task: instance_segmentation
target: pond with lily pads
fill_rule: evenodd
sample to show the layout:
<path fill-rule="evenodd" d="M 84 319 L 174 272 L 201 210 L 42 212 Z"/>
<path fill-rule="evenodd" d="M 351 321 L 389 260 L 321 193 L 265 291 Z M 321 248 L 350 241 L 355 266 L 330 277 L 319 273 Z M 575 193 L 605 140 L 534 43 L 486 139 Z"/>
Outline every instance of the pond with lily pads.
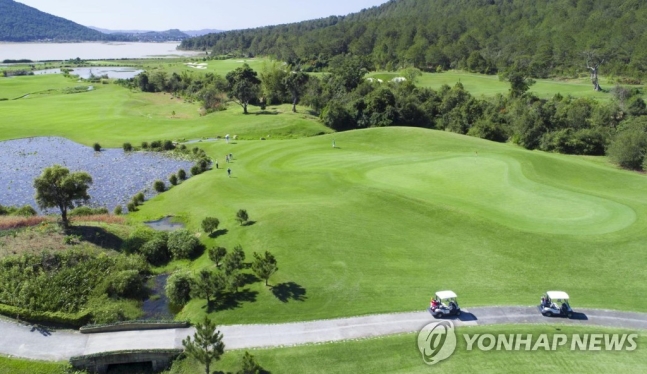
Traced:
<path fill-rule="evenodd" d="M 105 207 L 112 211 L 119 204 L 125 208 L 132 196 L 139 192 L 144 192 L 147 198 L 155 195 L 152 185 L 155 180 L 162 180 L 169 186 L 168 177 L 181 169 L 188 172 L 193 164 L 192 162 L 173 158 L 159 152 L 125 152 L 121 149 L 105 149 L 96 153 L 93 148 L 62 138 L 52 137 L 39 137 L 0 142 L 0 205 L 24 206 L 28 204 L 39 210 L 35 200 L 34 179 L 39 176 L 44 168 L 57 164 L 64 166 L 72 171 L 86 171 L 93 177 L 93 183 L 89 191 L 91 198 L 87 205 L 94 207 Z"/>

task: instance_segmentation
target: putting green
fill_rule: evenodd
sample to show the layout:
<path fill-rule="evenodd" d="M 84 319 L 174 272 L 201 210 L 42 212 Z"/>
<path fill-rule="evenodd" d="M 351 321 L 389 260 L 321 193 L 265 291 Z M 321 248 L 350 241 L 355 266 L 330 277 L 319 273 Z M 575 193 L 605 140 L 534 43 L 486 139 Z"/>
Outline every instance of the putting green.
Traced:
<path fill-rule="evenodd" d="M 647 239 L 647 181 L 643 175 L 616 169 L 599 158 L 578 157 L 544 153 L 445 132 L 411 128 L 380 128 L 292 140 L 270 141 L 240 141 L 229 145 L 219 142 L 202 144 L 210 156 L 220 161 L 221 168 L 193 178 L 146 203 L 132 218 L 139 221 L 172 215 L 184 218 L 189 228 L 199 233 L 201 220 L 209 215 L 219 218 L 225 233 L 216 238 L 201 237 L 206 245 L 232 248 L 240 243 L 248 254 L 269 250 L 278 257 L 280 271 L 269 280 L 275 291 L 258 282 L 248 286 L 244 299 L 209 313 L 221 323 L 282 322 L 423 309 L 435 290 L 450 289 L 458 293 L 464 307 L 483 305 L 532 305 L 548 288 L 568 291 L 575 308 L 582 307 L 647 310 L 645 277 L 647 265 L 643 244 Z M 205 300 L 192 300 L 177 317 L 198 320 L 205 314 Z M 171 263 L 165 270 L 184 268 L 194 271 L 213 266 L 206 255 L 192 263 Z M 254 224 L 243 228 L 233 220 L 238 209 L 247 209 Z M 234 153 L 234 163 L 224 164 L 224 154 Z M 222 168 L 232 168 L 232 179 Z"/>
<path fill-rule="evenodd" d="M 367 177 L 376 183 L 385 185 L 393 190 L 404 190 L 412 196 L 428 203 L 441 205 L 448 208 L 455 207 L 507 226 L 522 230 L 558 234 L 584 235 L 601 234 L 620 230 L 632 224 L 636 218 L 634 211 L 627 206 L 610 200 L 557 188 L 535 182 L 525 177 L 521 165 L 510 157 L 476 154 L 471 156 L 451 155 L 437 157 L 433 160 L 378 168 L 368 172 Z"/>

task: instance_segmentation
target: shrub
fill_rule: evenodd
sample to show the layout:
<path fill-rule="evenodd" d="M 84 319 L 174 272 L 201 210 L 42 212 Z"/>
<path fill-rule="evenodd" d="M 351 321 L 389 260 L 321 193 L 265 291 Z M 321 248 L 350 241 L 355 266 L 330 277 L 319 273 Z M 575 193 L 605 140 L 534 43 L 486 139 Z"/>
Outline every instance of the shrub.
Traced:
<path fill-rule="evenodd" d="M 68 214 L 68 216 L 73 217 L 85 216 L 98 215 L 108 214 L 108 209 L 104 207 L 98 208 L 93 208 L 86 206 L 81 206 L 71 210 Z"/>
<path fill-rule="evenodd" d="M 101 145 L 98 143 L 94 143 L 93 147 L 94 151 L 98 152 L 101 151 Z"/>
<path fill-rule="evenodd" d="M 213 217 L 208 217 L 202 220 L 202 227 L 203 231 L 209 234 L 213 233 L 218 227 L 220 223 L 220 222 L 217 218 Z"/>
<path fill-rule="evenodd" d="M 134 200 L 138 203 L 143 203 L 145 200 L 145 196 L 143 192 L 140 192 L 135 195 Z"/>
<path fill-rule="evenodd" d="M 4 207 L 0 204 L 0 216 L 5 215 L 20 217 L 29 217 L 36 216 L 37 212 L 30 205 L 26 205 L 21 207 L 16 207 L 12 206 Z"/>
<path fill-rule="evenodd" d="M 91 311 L 92 317 L 92 322 L 96 324 L 106 324 L 121 321 L 135 320 L 141 316 L 142 312 L 136 301 L 126 300 L 112 300 L 106 294 L 93 298 L 88 302 L 88 307 Z"/>
<path fill-rule="evenodd" d="M 157 236 L 140 247 L 140 252 L 146 259 L 149 263 L 153 265 L 158 266 L 168 263 L 170 256 L 167 244 L 167 238 Z"/>
<path fill-rule="evenodd" d="M 103 287 L 105 292 L 111 297 L 119 297 L 136 299 L 141 297 L 144 290 L 143 278 L 137 270 L 125 270 L 110 274 L 104 281 Z"/>
<path fill-rule="evenodd" d="M 190 299 L 192 283 L 192 277 L 187 273 L 183 273 L 177 272 L 172 274 L 171 274 L 167 280 L 167 283 L 165 287 L 165 292 L 168 299 L 171 303 L 180 306 L 185 305 Z"/>
<path fill-rule="evenodd" d="M 141 148 L 144 149 L 148 149 L 149 147 L 149 143 L 147 142 L 142 142 L 141 144 Z"/>
<path fill-rule="evenodd" d="M 126 152 L 130 152 L 134 149 L 133 148 L 131 143 L 124 143 L 123 146 L 123 150 Z"/>
<path fill-rule="evenodd" d="M 154 182 L 153 186 L 156 192 L 161 193 L 165 191 L 166 189 L 166 187 L 163 181 L 159 180 L 158 180 Z"/>
<path fill-rule="evenodd" d="M 184 169 L 180 169 L 177 174 L 178 179 L 181 181 L 185 180 L 187 179 L 187 175 L 185 170 Z"/>
<path fill-rule="evenodd" d="M 190 170 L 192 175 L 195 176 L 199 175 L 203 172 L 199 165 L 194 165 Z"/>
<path fill-rule="evenodd" d="M 188 150 L 187 149 L 186 145 L 182 144 L 181 146 L 180 144 L 180 150 L 184 151 Z"/>
<path fill-rule="evenodd" d="M 136 212 L 137 210 L 136 204 L 132 202 L 129 202 L 127 205 L 128 212 Z"/>
<path fill-rule="evenodd" d="M 641 169 L 644 161 L 647 148 L 647 134 L 638 129 L 631 129 L 618 134 L 611 144 L 608 150 L 608 154 L 611 160 L 624 168 L 639 170 Z"/>
<path fill-rule="evenodd" d="M 200 167 L 201 171 L 203 171 L 203 172 L 208 170 L 210 162 L 209 160 L 203 158 L 198 161 L 196 165 Z"/>
<path fill-rule="evenodd" d="M 123 213 L 123 209 L 121 205 L 117 205 L 114 210 L 113 213 L 115 215 L 122 215 Z"/>
<path fill-rule="evenodd" d="M 178 177 L 174 174 L 172 174 L 169 178 L 169 180 L 170 184 L 174 186 L 178 184 Z"/>
<path fill-rule="evenodd" d="M 163 149 L 167 151 L 175 149 L 175 147 L 172 141 L 169 140 L 165 140 L 163 144 Z"/>
<path fill-rule="evenodd" d="M 168 248 L 173 258 L 178 259 L 184 259 L 192 257 L 196 252 L 199 246 L 199 240 L 187 230 L 179 230 L 173 232 L 169 234 L 168 241 Z"/>
<path fill-rule="evenodd" d="M 155 237 L 155 231 L 147 227 L 139 227 L 129 235 L 123 243 L 121 248 L 123 252 L 130 254 L 138 252 L 143 245 Z"/>
<path fill-rule="evenodd" d="M 161 140 L 159 140 L 151 142 L 150 147 L 153 149 L 161 149 L 163 144 Z"/>

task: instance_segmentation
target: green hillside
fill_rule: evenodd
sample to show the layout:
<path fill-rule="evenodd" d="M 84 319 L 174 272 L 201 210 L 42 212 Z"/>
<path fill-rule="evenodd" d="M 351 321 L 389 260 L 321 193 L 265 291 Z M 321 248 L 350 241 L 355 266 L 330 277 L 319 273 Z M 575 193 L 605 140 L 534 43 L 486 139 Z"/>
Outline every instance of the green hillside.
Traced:
<path fill-rule="evenodd" d="M 647 3 L 635 0 L 455 0 L 392 0 L 382 5 L 343 17 L 333 17 L 290 24 L 212 34 L 184 41 L 181 47 L 187 49 L 213 49 L 214 54 L 273 55 L 279 59 L 315 68 L 325 66 L 330 57 L 347 53 L 367 57 L 367 67 L 378 70 L 407 64 L 428 70 L 456 68 L 480 72 L 494 73 L 519 61 L 529 66 L 534 76 L 567 75 L 586 70 L 586 61 L 582 52 L 593 50 L 606 57 L 604 70 L 616 74 L 643 76 L 647 70 Z"/>
<path fill-rule="evenodd" d="M 229 145 L 219 142 L 201 144 L 210 156 L 234 171 L 230 179 L 222 168 L 196 177 L 149 201 L 131 217 L 138 222 L 170 215 L 182 217 L 193 232 L 199 232 L 203 217 L 219 217 L 224 234 L 214 239 L 201 235 L 206 246 L 243 247 L 249 257 L 254 252 L 271 251 L 278 259 L 280 271 L 270 279 L 270 284 L 288 292 L 284 302 L 260 282 L 252 285 L 235 307 L 209 313 L 221 323 L 283 322 L 424 309 L 433 290 L 451 289 L 459 294 L 465 307 L 480 305 L 532 305 L 546 289 L 566 289 L 577 307 L 599 307 L 645 311 L 647 304 L 639 295 L 645 294 L 644 222 L 647 218 L 647 182 L 643 175 L 613 168 L 596 159 L 550 154 L 440 131 L 393 127 L 282 141 L 242 141 Z M 198 320 L 205 314 L 206 300 L 193 299 L 177 317 Z M 166 270 L 188 266 L 193 272 L 214 266 L 206 254 L 194 263 L 171 263 Z M 243 228 L 234 219 L 237 209 L 247 209 L 254 224 Z M 234 163 L 224 164 L 224 156 L 233 152 Z M 338 149 L 330 147 L 334 138 Z"/>
<path fill-rule="evenodd" d="M 59 17 L 42 12 L 36 9 L 12 0 L 0 0 L 0 41 L 20 42 L 37 41 L 89 41 L 112 40 L 123 40 L 122 36 L 107 35 L 100 32 Z"/>

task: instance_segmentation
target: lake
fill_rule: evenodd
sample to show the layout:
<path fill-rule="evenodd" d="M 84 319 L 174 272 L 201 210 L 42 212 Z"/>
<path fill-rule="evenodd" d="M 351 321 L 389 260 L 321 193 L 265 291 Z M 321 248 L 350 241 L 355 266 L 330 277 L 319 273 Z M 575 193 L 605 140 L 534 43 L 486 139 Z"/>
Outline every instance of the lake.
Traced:
<path fill-rule="evenodd" d="M 175 48 L 180 44 L 176 42 L 166 43 L 131 43 L 115 42 L 109 43 L 90 42 L 86 43 L 0 43 L 0 62 L 6 59 L 27 59 L 35 61 L 60 60 L 79 58 L 86 60 L 135 58 L 153 58 L 187 56 L 196 56 L 205 52 L 180 51 Z"/>
<path fill-rule="evenodd" d="M 115 79 L 130 79 L 143 72 L 143 70 L 127 67 L 94 67 L 90 68 L 74 68 L 71 73 L 72 75 L 76 75 L 84 79 L 89 79 L 92 75 L 100 77 L 106 75 L 110 78 Z M 61 74 L 61 69 L 47 69 L 34 71 L 34 75 L 55 74 Z"/>

